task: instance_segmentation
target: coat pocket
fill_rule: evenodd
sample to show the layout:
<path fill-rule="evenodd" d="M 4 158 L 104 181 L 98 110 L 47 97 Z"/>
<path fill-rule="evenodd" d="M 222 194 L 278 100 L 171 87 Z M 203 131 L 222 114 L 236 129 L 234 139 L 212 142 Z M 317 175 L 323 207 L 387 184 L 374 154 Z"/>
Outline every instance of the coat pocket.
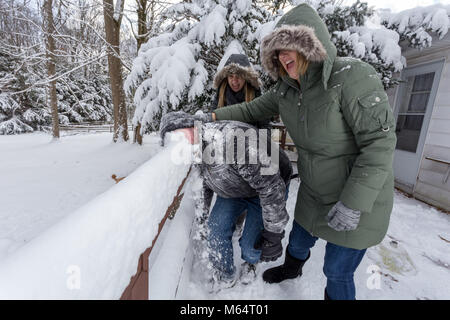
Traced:
<path fill-rule="evenodd" d="M 395 124 L 395 120 L 391 109 L 389 105 L 387 94 L 383 91 L 375 91 L 371 93 L 362 97 L 358 98 L 358 103 L 361 108 L 361 115 L 359 123 L 360 130 L 367 130 L 371 131 L 380 130 L 387 132 L 394 129 Z"/>

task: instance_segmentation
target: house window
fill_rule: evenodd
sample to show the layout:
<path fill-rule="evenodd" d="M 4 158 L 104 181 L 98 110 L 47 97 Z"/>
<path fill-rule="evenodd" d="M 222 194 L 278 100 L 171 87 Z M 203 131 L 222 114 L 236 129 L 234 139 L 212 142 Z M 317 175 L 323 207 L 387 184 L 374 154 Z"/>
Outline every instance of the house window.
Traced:
<path fill-rule="evenodd" d="M 415 153 L 416 152 L 423 123 L 433 83 L 435 72 L 411 76 L 406 79 L 405 87 L 401 101 L 402 101 L 398 114 L 396 131 L 397 135 L 397 142 L 396 149 L 398 149 Z"/>

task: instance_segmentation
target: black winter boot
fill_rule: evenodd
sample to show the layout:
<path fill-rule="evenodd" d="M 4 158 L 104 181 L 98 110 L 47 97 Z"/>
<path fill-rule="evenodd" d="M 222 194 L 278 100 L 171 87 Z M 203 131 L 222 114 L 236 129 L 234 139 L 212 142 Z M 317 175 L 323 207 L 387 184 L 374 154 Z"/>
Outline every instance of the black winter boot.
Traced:
<path fill-rule="evenodd" d="M 302 268 L 304 264 L 310 257 L 310 252 L 305 260 L 301 260 L 297 259 L 290 255 L 287 249 L 286 250 L 285 261 L 283 265 L 266 270 L 263 274 L 263 280 L 268 283 L 279 283 L 287 279 L 293 279 L 298 277 L 302 275 Z"/>

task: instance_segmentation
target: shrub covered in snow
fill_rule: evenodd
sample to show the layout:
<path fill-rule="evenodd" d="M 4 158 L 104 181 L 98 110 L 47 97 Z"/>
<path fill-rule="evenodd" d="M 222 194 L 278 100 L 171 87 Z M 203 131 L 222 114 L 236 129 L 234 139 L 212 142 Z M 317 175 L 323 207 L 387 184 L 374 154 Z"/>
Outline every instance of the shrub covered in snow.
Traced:
<path fill-rule="evenodd" d="M 42 126 L 49 126 L 51 122 L 51 112 L 47 100 L 45 85 L 33 86 L 35 84 L 41 82 L 46 70 L 40 65 L 30 65 L 29 60 L 21 59 L 20 55 L 15 56 L 0 47 L 0 134 L 18 134 L 40 130 Z M 110 86 L 106 75 L 96 74 L 85 76 L 80 72 L 69 73 L 66 77 L 60 78 L 57 82 L 57 91 L 59 118 L 61 124 L 94 121 L 109 121 L 112 115 Z"/>
<path fill-rule="evenodd" d="M 22 91 L 38 80 L 31 67 L 19 58 L 14 56 L 9 52 L 0 47 L 0 134 L 13 134 L 31 132 L 39 126 L 44 124 L 50 120 L 50 116 L 48 111 L 44 106 L 43 94 L 42 90 Z"/>
<path fill-rule="evenodd" d="M 91 77 L 80 77 L 76 74 L 68 76 L 68 80 L 57 82 L 57 88 L 58 106 L 60 118 L 60 123 L 74 123 L 94 121 L 110 121 L 112 117 L 112 110 L 110 106 L 112 105 L 110 88 L 106 75 L 98 75 Z"/>
<path fill-rule="evenodd" d="M 50 81 L 48 74 L 45 41 L 46 37 L 42 30 L 42 19 L 39 7 L 30 6 L 27 2 L 13 0 L 0 2 L 0 134 L 16 134 L 38 130 L 50 125 L 52 120 L 46 87 Z M 109 120 L 112 114 L 110 86 L 107 76 L 107 66 L 101 32 L 103 26 L 97 23 L 96 13 L 102 8 L 81 2 L 76 4 L 68 3 L 62 11 L 60 7 L 57 15 L 55 6 L 55 15 L 59 19 L 55 26 L 57 34 L 56 49 L 56 75 L 59 122 L 63 124 L 84 121 Z"/>

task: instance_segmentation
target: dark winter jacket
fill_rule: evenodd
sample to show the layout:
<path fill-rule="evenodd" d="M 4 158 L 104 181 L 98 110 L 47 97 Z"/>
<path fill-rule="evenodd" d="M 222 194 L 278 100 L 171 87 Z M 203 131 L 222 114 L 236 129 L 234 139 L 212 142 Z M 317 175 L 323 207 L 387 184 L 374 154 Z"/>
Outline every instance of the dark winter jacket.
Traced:
<path fill-rule="evenodd" d="M 269 157 L 275 161 L 268 163 L 264 163 L 259 156 L 260 152 L 266 154 L 266 148 L 258 141 L 260 131 L 255 127 L 245 123 L 233 121 L 217 121 L 219 122 L 206 123 L 202 125 L 202 138 L 203 160 L 200 166 L 204 183 L 204 211 L 208 212 L 214 192 L 224 198 L 245 198 L 259 196 L 265 229 L 269 231 L 279 233 L 283 231 L 289 218 L 286 209 L 286 187 L 289 183 L 293 172 L 289 159 L 283 150 L 274 145 L 268 150 L 268 155 L 279 150 L 278 167 L 270 172 L 264 172 L 271 164 L 275 164 L 276 157 Z M 245 149 L 243 143 L 239 143 L 239 139 L 227 139 L 227 134 L 237 134 L 239 130 L 254 139 L 245 139 Z M 218 150 L 222 150 L 223 161 L 213 161 L 205 155 L 218 156 Z M 266 133 L 261 132 L 261 136 L 266 139 L 265 144 L 270 147 L 271 142 Z M 256 155 L 253 162 L 249 159 L 251 155 Z M 227 157 L 235 160 L 231 162 L 226 161 Z M 244 152 L 240 151 L 239 147 L 243 148 Z"/>
<path fill-rule="evenodd" d="M 277 82 L 273 89 L 253 101 L 215 110 L 217 120 L 255 121 L 279 114 L 298 150 L 298 170 L 301 181 L 296 203 L 295 221 L 313 235 L 335 244 L 350 248 L 363 249 L 380 243 L 387 231 L 393 204 L 393 174 L 392 163 L 396 142 L 394 117 L 381 81 L 373 66 L 356 59 L 337 57 L 336 50 L 326 26 L 314 9 L 302 3 L 284 15 L 278 22 L 274 31 L 263 39 L 261 47 L 261 60 L 264 68 Z M 310 63 L 306 73 L 300 77 L 299 83 L 287 76 L 280 77 L 277 53 L 280 49 L 296 50 L 304 55 Z M 358 227 L 352 231 L 337 231 L 329 227 L 325 218 L 332 207 L 338 200 L 348 207 L 362 212 Z"/>

